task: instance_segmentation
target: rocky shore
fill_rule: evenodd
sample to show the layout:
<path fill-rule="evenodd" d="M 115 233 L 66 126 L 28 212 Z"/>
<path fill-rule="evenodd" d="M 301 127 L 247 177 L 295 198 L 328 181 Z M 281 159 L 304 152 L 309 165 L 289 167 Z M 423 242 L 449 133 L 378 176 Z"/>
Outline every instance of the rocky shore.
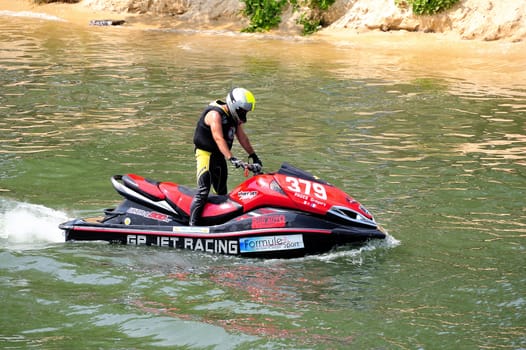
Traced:
<path fill-rule="evenodd" d="M 409 6 L 400 1 L 401 5 L 396 5 L 394 0 L 337 0 L 323 16 L 324 28 L 315 35 L 325 36 L 350 37 L 361 34 L 383 32 L 431 33 L 444 35 L 453 40 L 526 42 L 526 1 L 506 0 L 462 0 L 450 10 L 431 16 L 419 16 L 414 14 Z M 36 5 L 33 0 L 0 0 L 0 10 L 20 11 L 24 10 L 48 13 L 73 22 L 88 23 L 86 16 L 94 19 L 109 18 L 126 21 L 128 26 L 161 27 L 195 29 L 219 29 L 239 31 L 248 25 L 248 20 L 241 12 L 245 4 L 238 0 L 85 0 L 73 4 L 59 3 Z M 273 34 L 296 35 L 301 33 L 301 26 L 296 23 L 300 12 L 289 9 L 283 13 L 280 27 Z"/>
<path fill-rule="evenodd" d="M 526 40 L 526 1 L 506 0 L 462 0 L 450 10 L 431 16 L 416 16 L 407 4 L 396 5 L 394 0 L 336 0 L 322 20 L 328 25 L 321 32 L 345 32 L 352 34 L 374 31 L 400 31 L 434 33 L 443 33 L 461 39 L 490 41 L 499 40 L 517 42 Z M 217 26 L 238 30 L 246 26 L 248 22 L 240 13 L 245 3 L 236 0 L 82 0 L 80 4 L 88 9 L 110 11 L 121 14 L 139 14 L 159 17 L 165 25 L 180 26 L 203 27 L 207 28 Z M 302 30 L 296 22 L 299 13 L 289 9 L 283 15 L 279 31 L 298 33 Z"/>

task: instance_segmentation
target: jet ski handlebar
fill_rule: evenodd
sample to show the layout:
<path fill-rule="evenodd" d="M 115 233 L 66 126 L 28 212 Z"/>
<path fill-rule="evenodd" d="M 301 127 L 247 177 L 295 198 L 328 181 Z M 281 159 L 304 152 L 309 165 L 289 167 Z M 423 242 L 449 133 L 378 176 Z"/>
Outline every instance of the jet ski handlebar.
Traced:
<path fill-rule="evenodd" d="M 262 167 L 261 165 L 257 163 L 253 163 L 243 162 L 241 165 L 245 172 L 245 176 L 248 176 L 250 171 L 251 172 L 255 175 L 261 174 L 262 172 Z"/>

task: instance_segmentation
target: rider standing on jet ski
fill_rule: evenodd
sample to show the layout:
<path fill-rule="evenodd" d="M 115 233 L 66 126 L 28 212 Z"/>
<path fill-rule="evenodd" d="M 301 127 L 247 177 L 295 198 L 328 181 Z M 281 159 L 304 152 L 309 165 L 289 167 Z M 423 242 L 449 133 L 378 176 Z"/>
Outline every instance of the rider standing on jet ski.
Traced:
<path fill-rule="evenodd" d="M 197 163 L 197 181 L 198 191 L 191 204 L 190 226 L 197 225 L 212 186 L 217 194 L 222 195 L 227 194 L 227 182 L 228 172 L 226 158 L 237 168 L 242 166 L 243 162 L 232 155 L 231 150 L 235 136 L 254 163 L 263 164 L 255 152 L 242 126 L 247 120 L 247 113 L 255 108 L 255 97 L 251 92 L 243 88 L 234 88 L 228 94 L 225 102 L 218 100 L 209 104 L 202 113 L 198 121 L 194 135 L 195 155 Z"/>

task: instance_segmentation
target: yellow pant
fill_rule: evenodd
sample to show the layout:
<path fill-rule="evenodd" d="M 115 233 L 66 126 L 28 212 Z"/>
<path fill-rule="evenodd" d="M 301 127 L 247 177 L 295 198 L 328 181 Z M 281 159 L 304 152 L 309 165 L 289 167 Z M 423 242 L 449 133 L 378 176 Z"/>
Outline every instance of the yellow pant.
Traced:
<path fill-rule="evenodd" d="M 228 174 L 226 161 L 224 157 L 221 153 L 213 153 L 199 149 L 196 149 L 195 153 L 196 161 L 197 192 L 194 198 L 191 206 L 190 225 L 196 225 L 208 198 L 209 193 L 212 187 L 217 195 L 227 195 L 227 180 Z"/>

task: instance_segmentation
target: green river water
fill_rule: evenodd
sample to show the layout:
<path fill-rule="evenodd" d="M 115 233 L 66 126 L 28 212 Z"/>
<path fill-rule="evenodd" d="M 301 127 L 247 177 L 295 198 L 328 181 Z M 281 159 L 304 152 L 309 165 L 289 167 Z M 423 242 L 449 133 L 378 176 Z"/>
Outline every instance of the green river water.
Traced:
<path fill-rule="evenodd" d="M 434 62 L 415 53 L 377 52 L 346 43 L 328 43 L 318 39 L 282 38 L 207 32 L 153 31 L 118 28 L 81 27 L 48 18 L 19 17 L 5 11 L 0 16 L 0 348 L 9 349 L 526 349 L 526 87 L 524 62 L 489 62 L 467 56 Z M 323 255 L 291 260 L 253 260 L 161 248 L 108 245 L 100 243 L 65 243 L 57 225 L 67 219 L 97 213 L 120 202 L 109 181 L 111 175 L 132 172 L 156 179 L 195 185 L 192 137 L 197 117 L 208 101 L 224 97 L 231 86 L 243 86 L 253 91 L 258 103 L 245 128 L 267 171 L 274 171 L 285 160 L 344 189 L 365 205 L 391 234 L 386 242 L 369 243 L 360 249 L 343 249 Z M 244 179 L 242 174 L 231 170 L 230 188 Z M 238 144 L 233 154 L 244 157 Z M 477 78 L 484 74 L 487 84 Z"/>

